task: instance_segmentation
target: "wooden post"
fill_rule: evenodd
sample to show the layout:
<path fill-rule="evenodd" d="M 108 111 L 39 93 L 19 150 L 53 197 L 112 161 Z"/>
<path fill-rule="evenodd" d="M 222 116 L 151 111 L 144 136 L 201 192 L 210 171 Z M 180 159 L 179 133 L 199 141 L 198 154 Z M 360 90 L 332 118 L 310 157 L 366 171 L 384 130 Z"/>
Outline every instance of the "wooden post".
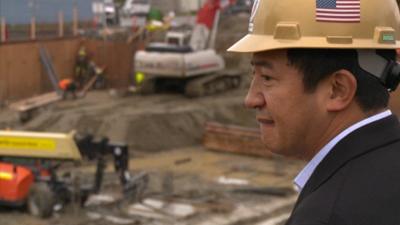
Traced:
<path fill-rule="evenodd" d="M 7 40 L 6 27 L 6 22 L 4 17 L 3 17 L 1 18 L 0 19 L 0 40 L 1 42 L 5 42 Z"/>
<path fill-rule="evenodd" d="M 30 33 L 30 37 L 32 40 L 36 39 L 36 19 L 33 15 L 31 18 L 31 26 Z"/>
<path fill-rule="evenodd" d="M 78 19 L 79 21 L 78 14 L 78 9 L 76 5 L 74 5 L 73 12 L 73 35 L 76 36 L 78 35 Z"/>
<path fill-rule="evenodd" d="M 63 37 L 64 35 L 64 15 L 62 11 L 59 11 L 58 18 L 59 21 L 58 26 L 59 30 L 58 28 L 58 33 L 59 37 Z"/>
<path fill-rule="evenodd" d="M 98 24 L 98 22 L 99 20 L 97 15 L 94 15 L 92 23 L 92 28 L 95 29 L 97 28 Z"/>

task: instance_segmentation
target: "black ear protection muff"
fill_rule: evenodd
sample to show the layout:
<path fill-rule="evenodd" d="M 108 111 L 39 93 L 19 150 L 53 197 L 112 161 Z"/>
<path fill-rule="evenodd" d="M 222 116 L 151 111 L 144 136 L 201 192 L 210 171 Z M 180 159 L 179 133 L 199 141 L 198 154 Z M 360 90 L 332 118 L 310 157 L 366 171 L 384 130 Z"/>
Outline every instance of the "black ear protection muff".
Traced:
<path fill-rule="evenodd" d="M 383 77 L 381 78 L 384 78 L 383 83 L 388 90 L 390 92 L 395 91 L 400 81 L 400 65 L 398 62 L 391 60 L 387 63 L 387 65 L 383 73 Z"/>
<path fill-rule="evenodd" d="M 378 78 L 381 82 L 387 89 L 390 92 L 394 91 L 400 83 L 400 64 L 393 60 L 386 58 L 379 54 L 374 50 L 357 50 L 358 55 L 358 59 L 359 65 L 362 69 Z"/>

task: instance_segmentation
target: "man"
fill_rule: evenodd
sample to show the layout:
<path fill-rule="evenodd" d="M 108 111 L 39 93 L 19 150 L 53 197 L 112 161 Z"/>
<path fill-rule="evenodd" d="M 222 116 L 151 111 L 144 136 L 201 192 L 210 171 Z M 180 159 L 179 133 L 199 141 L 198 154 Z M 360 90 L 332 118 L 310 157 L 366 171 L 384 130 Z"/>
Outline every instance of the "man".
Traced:
<path fill-rule="evenodd" d="M 89 60 L 87 52 L 85 47 L 83 46 L 81 46 L 78 51 L 77 59 L 75 65 L 75 79 L 79 88 L 82 88 L 84 84 L 88 78 L 89 74 L 88 75 L 89 69 Z"/>
<path fill-rule="evenodd" d="M 257 119 L 259 123 L 263 141 L 268 149 L 278 154 L 307 160 L 308 163 L 295 179 L 295 184 L 299 190 L 300 194 L 287 225 L 400 225 L 400 126 L 398 120 L 387 107 L 390 91 L 395 89 L 399 83 L 400 67 L 396 62 L 395 49 L 400 47 L 400 18 L 397 5 L 395 0 L 262 0 L 255 1 L 249 27 L 249 34 L 232 46 L 228 51 L 253 53 L 252 60 L 252 82 L 245 101 L 247 107 L 257 109 Z"/>

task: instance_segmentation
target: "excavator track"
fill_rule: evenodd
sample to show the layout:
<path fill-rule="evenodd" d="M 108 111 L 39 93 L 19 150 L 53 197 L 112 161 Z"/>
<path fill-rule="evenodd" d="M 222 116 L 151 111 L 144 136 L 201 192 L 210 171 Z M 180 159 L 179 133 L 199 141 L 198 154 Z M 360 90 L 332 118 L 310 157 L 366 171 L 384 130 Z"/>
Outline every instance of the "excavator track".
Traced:
<path fill-rule="evenodd" d="M 226 70 L 222 71 L 197 77 L 193 78 L 181 79 L 169 79 L 151 78 L 143 82 L 137 92 L 144 95 L 152 94 L 169 90 L 174 90 L 180 93 L 184 93 L 188 97 L 198 97 L 207 96 L 224 92 L 225 91 L 239 87 L 241 83 L 241 72 L 234 70 Z"/>
<path fill-rule="evenodd" d="M 186 83 L 185 90 L 185 95 L 189 97 L 199 97 L 211 95 L 223 92 L 232 89 L 239 87 L 241 83 L 241 75 L 240 71 L 232 70 L 225 70 L 220 72 L 203 76 L 202 77 L 194 78 Z"/>

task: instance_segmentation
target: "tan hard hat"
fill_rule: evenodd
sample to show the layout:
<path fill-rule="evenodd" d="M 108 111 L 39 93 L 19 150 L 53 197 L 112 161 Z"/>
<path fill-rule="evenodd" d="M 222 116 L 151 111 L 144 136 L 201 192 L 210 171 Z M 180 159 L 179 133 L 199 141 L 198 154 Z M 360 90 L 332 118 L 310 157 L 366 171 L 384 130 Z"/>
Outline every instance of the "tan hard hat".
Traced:
<path fill-rule="evenodd" d="M 249 26 L 249 34 L 230 47 L 227 51 L 238 52 L 257 52 L 275 49 L 298 48 L 331 48 L 374 49 L 393 49 L 400 48 L 400 18 L 398 6 L 395 0 L 255 0 Z"/>

